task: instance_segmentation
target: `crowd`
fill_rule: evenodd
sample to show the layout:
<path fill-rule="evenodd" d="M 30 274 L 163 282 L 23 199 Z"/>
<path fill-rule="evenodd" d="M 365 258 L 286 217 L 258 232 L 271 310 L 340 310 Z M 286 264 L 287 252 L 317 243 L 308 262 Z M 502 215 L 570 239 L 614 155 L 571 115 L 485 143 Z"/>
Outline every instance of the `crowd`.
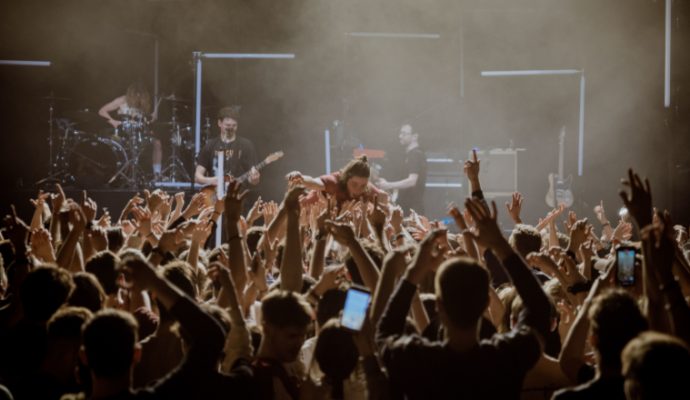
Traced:
<path fill-rule="evenodd" d="M 186 205 L 182 193 L 172 196 L 158 190 L 131 199 L 117 218 L 100 212 L 86 192 L 78 199 L 67 198 L 60 187 L 31 200 L 36 210 L 26 224 L 14 210 L 6 217 L 0 245 L 0 399 L 440 399 L 662 399 L 689 398 L 684 380 L 690 377 L 690 267 L 687 229 L 673 225 L 669 214 L 654 209 L 650 185 L 631 170 L 620 196 L 628 212 L 627 220 L 610 221 L 601 203 L 590 220 L 559 206 L 531 225 L 519 217 L 523 198 L 518 192 L 504 208 L 484 199 L 479 179 L 480 161 L 475 156 L 463 166 L 473 194 L 461 205 L 451 205 L 448 211 L 459 231 L 453 235 L 442 223 L 398 207 L 370 183 L 366 158 L 355 159 L 326 180 L 292 172 L 287 177 L 287 190 L 281 204 L 258 200 L 243 213 L 244 189 L 232 181 L 224 198 L 216 200 L 209 191 L 197 192 Z M 346 329 L 340 317 L 351 285 L 372 293 L 362 329 Z M 506 238 L 496 221 L 498 212 L 507 212 L 516 225 Z M 223 223 L 222 246 L 213 247 L 213 231 Z"/>

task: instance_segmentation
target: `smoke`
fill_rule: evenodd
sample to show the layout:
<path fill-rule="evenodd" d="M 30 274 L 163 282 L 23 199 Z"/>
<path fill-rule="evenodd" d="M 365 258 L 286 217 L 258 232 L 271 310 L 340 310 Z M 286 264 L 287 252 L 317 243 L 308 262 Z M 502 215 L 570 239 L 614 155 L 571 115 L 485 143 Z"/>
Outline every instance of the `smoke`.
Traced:
<path fill-rule="evenodd" d="M 584 178 L 575 180 L 574 189 L 583 211 L 602 197 L 609 203 L 618 203 L 614 190 L 618 178 L 630 164 L 659 179 L 665 172 L 650 154 L 650 149 L 663 145 L 662 75 L 663 71 L 663 2 L 574 0 L 464 1 L 439 0 L 331 1 L 322 0 L 282 1 L 257 0 L 157 1 L 113 1 L 64 0 L 49 2 L 3 2 L 0 6 L 0 51 L 5 58 L 49 58 L 56 62 L 49 75 L 35 82 L 16 81 L 3 71 L 2 84 L 12 92 L 31 84 L 37 92 L 53 90 L 73 99 L 72 108 L 87 107 L 94 109 L 120 95 L 131 81 L 142 79 L 153 89 L 153 43 L 159 40 L 160 92 L 193 100 L 192 51 L 216 52 L 295 53 L 294 60 L 205 60 L 203 70 L 204 114 L 212 118 L 218 108 L 232 103 L 243 106 L 239 132 L 255 141 L 260 157 L 279 148 L 286 150 L 286 158 L 265 176 L 275 197 L 282 191 L 281 173 L 294 168 L 314 175 L 324 172 L 323 132 L 335 119 L 344 122 L 345 133 L 366 147 L 385 149 L 393 157 L 400 150 L 396 134 L 402 122 L 412 122 L 426 150 L 464 155 L 474 146 L 485 149 L 515 147 L 527 149 L 519 157 L 519 187 L 531 205 L 526 212 L 534 219 L 543 212 L 547 172 L 556 172 L 559 128 L 566 126 L 565 174 L 576 174 L 579 95 L 579 76 L 488 78 L 479 76 L 483 70 L 582 69 L 587 77 Z M 418 38 L 369 36 L 352 33 L 437 35 Z M 187 105 L 184 117 L 191 123 L 191 105 Z"/>

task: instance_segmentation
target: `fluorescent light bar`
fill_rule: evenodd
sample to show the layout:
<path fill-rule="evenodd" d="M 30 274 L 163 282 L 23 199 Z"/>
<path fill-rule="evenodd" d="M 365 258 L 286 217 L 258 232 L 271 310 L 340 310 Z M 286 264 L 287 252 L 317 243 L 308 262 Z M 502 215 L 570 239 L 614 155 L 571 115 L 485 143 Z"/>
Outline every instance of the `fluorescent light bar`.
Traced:
<path fill-rule="evenodd" d="M 209 59 L 295 59 L 295 54 L 291 53 L 201 53 L 201 57 Z"/>
<path fill-rule="evenodd" d="M 664 82 L 664 107 L 668 108 L 670 105 L 670 99 L 671 95 L 670 91 L 671 61 L 671 28 L 672 23 L 671 12 L 671 8 L 672 0 L 666 0 L 665 17 L 665 59 Z"/>
<path fill-rule="evenodd" d="M 501 71 L 482 71 L 481 74 L 482 77 L 495 77 L 518 76 L 526 76 L 549 75 L 567 75 L 580 74 L 581 72 L 580 70 L 570 69 L 563 69 L 561 70 L 523 70 Z"/>
<path fill-rule="evenodd" d="M 49 61 L 40 61 L 20 60 L 0 60 L 0 65 L 5 65 L 24 66 L 28 66 L 47 67 L 51 66 L 51 62 Z"/>
<path fill-rule="evenodd" d="M 386 38 L 407 39 L 438 39 L 442 36 L 439 34 L 409 33 L 397 33 L 375 32 L 347 32 L 346 34 L 347 36 L 358 37 Z"/>
<path fill-rule="evenodd" d="M 450 158 L 427 158 L 427 160 L 425 161 L 432 163 L 450 163 L 454 162 L 454 160 Z"/>
<path fill-rule="evenodd" d="M 464 186 L 460 183 L 427 183 L 426 182 L 425 187 L 442 188 L 460 188 Z"/>

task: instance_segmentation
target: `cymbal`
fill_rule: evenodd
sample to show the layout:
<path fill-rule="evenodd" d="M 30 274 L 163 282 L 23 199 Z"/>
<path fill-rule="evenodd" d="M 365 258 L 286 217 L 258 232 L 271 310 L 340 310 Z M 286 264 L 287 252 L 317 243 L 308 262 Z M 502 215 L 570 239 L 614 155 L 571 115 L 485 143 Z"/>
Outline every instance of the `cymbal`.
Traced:
<path fill-rule="evenodd" d="M 71 100 L 70 98 L 60 97 L 52 95 L 48 95 L 50 96 L 46 96 L 40 97 L 44 100 L 57 101 L 67 101 Z"/>
<path fill-rule="evenodd" d="M 91 110 L 87 108 L 72 110 L 63 112 L 63 116 L 77 122 L 84 122 L 92 120 L 96 120 L 100 117 L 96 112 Z"/>
<path fill-rule="evenodd" d="M 174 94 L 171 94 L 171 95 L 163 97 L 162 98 L 162 99 L 173 102 L 186 103 L 190 103 L 193 101 L 192 100 L 179 97 Z"/>

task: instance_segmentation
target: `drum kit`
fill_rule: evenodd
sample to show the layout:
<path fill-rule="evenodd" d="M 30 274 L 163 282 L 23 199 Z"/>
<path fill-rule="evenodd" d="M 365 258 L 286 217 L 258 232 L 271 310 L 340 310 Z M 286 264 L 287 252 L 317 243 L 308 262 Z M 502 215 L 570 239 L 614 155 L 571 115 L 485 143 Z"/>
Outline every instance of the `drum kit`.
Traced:
<path fill-rule="evenodd" d="M 105 120 L 89 109 L 71 110 L 59 116 L 55 116 L 55 102 L 70 100 L 52 95 L 42 98 L 48 102 L 49 112 L 49 136 L 50 160 L 48 177 L 38 181 L 37 185 L 58 182 L 63 184 L 94 188 L 103 187 L 130 189 L 140 189 L 165 183 L 169 186 L 190 182 L 194 154 L 194 135 L 190 117 L 191 101 L 171 95 L 160 98 L 163 108 L 166 119 L 162 121 L 150 121 L 139 115 L 120 115 L 116 117 L 121 123 L 115 128 L 103 129 Z M 163 164 L 160 176 L 154 176 L 152 172 L 151 155 L 156 138 L 167 143 L 162 146 L 169 149 L 170 156 Z M 210 117 L 202 120 L 202 138 L 208 138 L 211 130 Z"/>

